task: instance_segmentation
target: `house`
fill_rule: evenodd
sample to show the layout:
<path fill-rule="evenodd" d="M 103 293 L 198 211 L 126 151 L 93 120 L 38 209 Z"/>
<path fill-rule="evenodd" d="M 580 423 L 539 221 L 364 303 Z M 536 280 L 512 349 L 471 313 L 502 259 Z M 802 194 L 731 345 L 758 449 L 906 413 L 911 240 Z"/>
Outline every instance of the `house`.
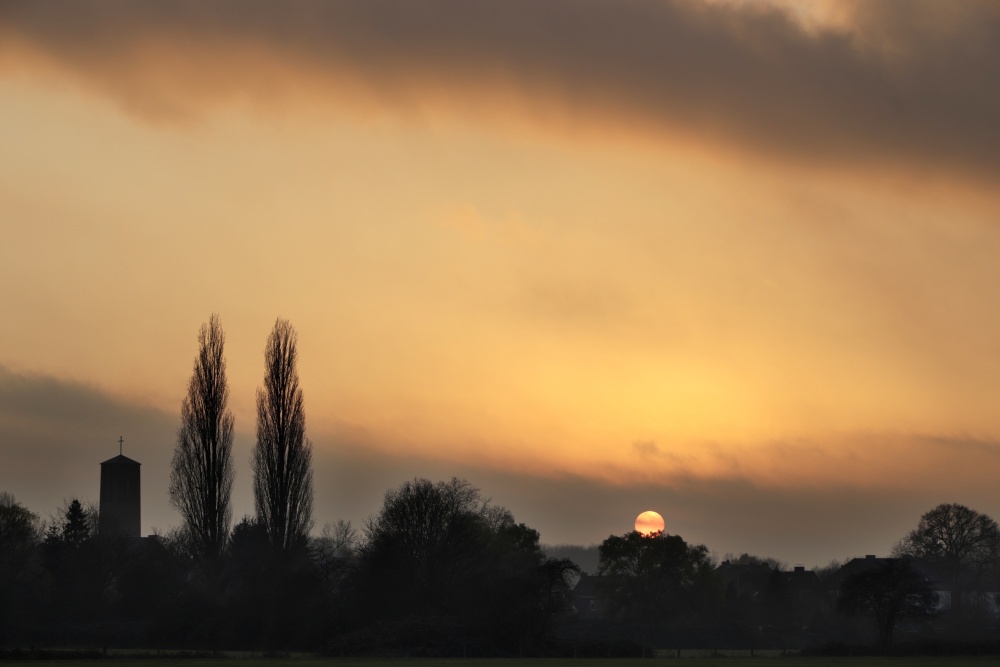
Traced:
<path fill-rule="evenodd" d="M 904 559 L 924 581 L 937 598 L 931 612 L 943 612 L 952 607 L 952 587 L 946 583 L 944 578 L 935 567 L 922 559 L 912 558 L 881 558 L 874 555 L 867 555 L 863 558 L 853 558 L 845 564 L 827 580 L 826 585 L 827 593 L 835 603 L 840 594 L 840 588 L 846 579 L 861 572 L 876 568 L 885 567 L 890 564 Z"/>
<path fill-rule="evenodd" d="M 573 612 L 578 618 L 591 620 L 602 618 L 603 613 L 597 593 L 597 584 L 601 578 L 582 572 L 573 589 L 569 593 L 570 602 Z"/>

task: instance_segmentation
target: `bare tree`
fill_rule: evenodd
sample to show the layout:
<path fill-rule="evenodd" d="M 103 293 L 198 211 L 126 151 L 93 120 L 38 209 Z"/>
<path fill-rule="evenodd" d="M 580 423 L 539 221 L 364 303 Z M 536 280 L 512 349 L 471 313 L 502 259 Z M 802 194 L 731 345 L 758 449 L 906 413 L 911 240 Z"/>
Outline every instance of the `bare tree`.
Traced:
<path fill-rule="evenodd" d="M 297 336 L 290 323 L 279 318 L 266 344 L 264 387 L 257 390 L 257 441 L 252 457 L 254 497 L 257 519 L 265 528 L 272 546 L 284 552 L 305 544 L 311 524 L 313 494 L 311 458 L 312 445 L 305 437 L 305 420 L 302 395 L 296 370 Z"/>
<path fill-rule="evenodd" d="M 196 553 L 209 559 L 217 558 L 225 546 L 232 518 L 231 495 L 234 478 L 232 451 L 234 418 L 227 406 L 229 394 L 224 353 L 225 338 L 218 316 L 213 314 L 208 323 L 202 325 L 199 335 L 199 352 L 196 358 L 187 396 L 182 403 L 180 426 L 173 458 L 169 493 L 171 502 L 182 514 L 186 533 Z"/>
<path fill-rule="evenodd" d="M 940 504 L 923 515 L 916 529 L 910 532 L 893 550 L 893 556 L 911 556 L 925 559 L 941 569 L 952 585 L 958 585 L 964 574 L 971 575 L 977 580 L 1000 565 L 1000 527 L 991 517 L 959 504 Z"/>
<path fill-rule="evenodd" d="M 311 552 L 313 561 L 320 573 L 326 585 L 331 592 L 337 592 L 346 578 L 350 570 L 350 564 L 355 558 L 358 542 L 358 532 L 352 525 L 350 521 L 339 520 L 334 524 L 328 523 L 324 525 L 320 537 L 311 540 Z"/>
<path fill-rule="evenodd" d="M 350 521 L 341 520 L 334 523 L 326 523 L 323 528 L 320 537 L 315 540 L 316 551 L 321 555 L 317 556 L 323 560 L 344 559 L 352 557 L 356 550 L 358 542 L 358 531 L 352 525 Z"/>

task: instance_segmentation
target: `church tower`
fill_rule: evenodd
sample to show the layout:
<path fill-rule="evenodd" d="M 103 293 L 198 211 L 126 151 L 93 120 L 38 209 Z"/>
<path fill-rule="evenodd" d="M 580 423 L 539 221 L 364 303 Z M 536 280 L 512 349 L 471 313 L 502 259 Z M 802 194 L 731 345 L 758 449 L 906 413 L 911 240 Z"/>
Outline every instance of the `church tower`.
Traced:
<path fill-rule="evenodd" d="M 120 450 L 119 455 L 101 463 L 99 533 L 103 535 L 118 533 L 131 537 L 140 537 L 141 528 L 140 517 L 140 468 L 141 464 L 121 454 L 122 438 L 119 438 Z"/>

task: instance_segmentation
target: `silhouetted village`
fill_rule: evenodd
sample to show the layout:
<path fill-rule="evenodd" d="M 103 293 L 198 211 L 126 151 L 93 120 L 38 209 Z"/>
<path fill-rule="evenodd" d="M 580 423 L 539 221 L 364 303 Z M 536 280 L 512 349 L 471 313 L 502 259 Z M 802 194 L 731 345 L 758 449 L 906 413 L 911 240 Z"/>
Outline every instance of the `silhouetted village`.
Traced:
<path fill-rule="evenodd" d="M 0 648 L 61 647 L 271 651 L 308 650 L 334 655 L 491 656 L 495 655 L 636 656 L 683 648 L 793 649 L 819 651 L 897 650 L 1000 652 L 1000 529 L 994 519 L 959 504 L 943 504 L 928 511 L 887 557 L 866 556 L 812 570 L 746 554 L 717 561 L 706 547 L 663 532 L 611 535 L 599 545 L 596 566 L 581 567 L 557 549 L 543 549 L 538 534 L 464 480 L 412 480 L 386 492 L 381 508 L 358 528 L 344 521 L 311 535 L 312 471 L 297 374 L 294 329 L 279 319 L 265 349 L 265 381 L 258 393 L 257 445 L 252 456 L 255 514 L 233 522 L 229 503 L 234 473 L 231 452 L 233 418 L 228 411 L 222 329 L 214 316 L 202 330 L 171 469 L 170 498 L 184 525 L 166 534 L 140 537 L 140 464 L 122 453 L 100 464 L 100 506 L 88 506 L 74 498 L 46 522 L 7 492 L 0 492 Z"/>

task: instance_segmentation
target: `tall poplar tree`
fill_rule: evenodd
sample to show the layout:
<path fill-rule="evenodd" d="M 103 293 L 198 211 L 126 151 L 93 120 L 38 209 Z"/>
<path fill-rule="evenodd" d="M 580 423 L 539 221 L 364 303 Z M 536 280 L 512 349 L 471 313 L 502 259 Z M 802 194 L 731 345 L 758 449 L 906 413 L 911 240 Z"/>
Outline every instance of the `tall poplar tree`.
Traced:
<path fill-rule="evenodd" d="M 257 520 L 265 527 L 270 542 L 275 549 L 286 552 L 305 543 L 312 521 L 313 490 L 312 485 L 311 444 L 305 437 L 305 419 L 302 394 L 296 369 L 297 353 L 297 335 L 290 323 L 278 318 L 266 344 L 264 386 L 257 389 L 257 440 L 252 457 L 254 495 Z"/>
<path fill-rule="evenodd" d="M 213 314 L 207 324 L 202 324 L 199 335 L 199 351 L 194 363 L 194 369 L 181 410 L 181 424 L 173 457 L 169 493 L 171 502 L 182 514 L 185 530 L 197 554 L 204 558 L 215 559 L 222 553 L 228 539 L 232 516 L 231 495 L 234 478 L 232 452 L 234 417 L 228 406 L 229 393 L 224 352 L 225 337 L 218 316 Z"/>

